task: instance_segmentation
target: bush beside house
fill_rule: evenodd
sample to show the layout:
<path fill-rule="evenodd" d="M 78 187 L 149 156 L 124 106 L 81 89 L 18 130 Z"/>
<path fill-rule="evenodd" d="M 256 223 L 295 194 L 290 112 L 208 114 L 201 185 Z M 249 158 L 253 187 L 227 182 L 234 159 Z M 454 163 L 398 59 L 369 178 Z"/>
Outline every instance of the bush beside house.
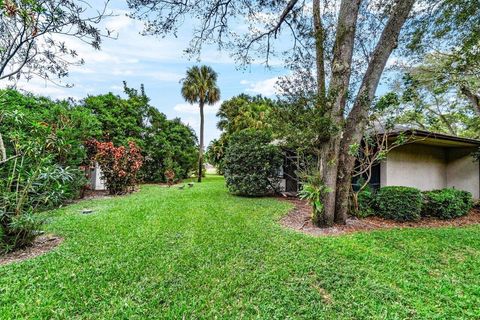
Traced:
<path fill-rule="evenodd" d="M 376 204 L 377 214 L 382 217 L 398 221 L 412 221 L 420 219 L 423 201 L 422 195 L 421 191 L 415 188 L 405 187 L 390 186 L 388 187 L 384 187 L 379 190 L 376 197 Z"/>
<path fill-rule="evenodd" d="M 399 221 L 414 221 L 419 219 L 423 216 L 429 216 L 444 219 L 450 219 L 466 215 L 473 206 L 473 198 L 471 193 L 465 191 L 449 188 L 423 192 L 415 188 L 394 186 L 380 188 L 377 193 L 372 193 L 368 191 L 360 193 L 358 198 L 359 208 L 358 217 L 364 217 L 370 215 L 376 215 L 388 219 Z"/>
<path fill-rule="evenodd" d="M 425 203 L 421 215 L 437 217 L 443 219 L 451 219 L 468 214 L 473 205 L 473 201 L 471 193 L 460 190 L 448 188 L 448 189 L 435 190 L 426 192 L 424 192 Z"/>

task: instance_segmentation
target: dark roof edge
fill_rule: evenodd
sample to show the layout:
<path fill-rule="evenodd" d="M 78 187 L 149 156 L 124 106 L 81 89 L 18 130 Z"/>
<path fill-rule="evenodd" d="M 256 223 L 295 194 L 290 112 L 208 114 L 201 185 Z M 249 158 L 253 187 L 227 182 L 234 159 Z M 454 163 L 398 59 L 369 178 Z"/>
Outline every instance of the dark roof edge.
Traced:
<path fill-rule="evenodd" d="M 395 137 L 401 134 L 410 134 L 414 136 L 423 137 L 427 138 L 429 137 L 437 139 L 444 140 L 459 142 L 467 143 L 480 146 L 480 140 L 473 139 L 469 138 L 465 138 L 451 135 L 440 133 L 436 133 L 424 130 L 414 129 L 406 129 L 402 131 L 395 131 L 389 134 L 388 135 L 388 136 L 393 137 Z"/>

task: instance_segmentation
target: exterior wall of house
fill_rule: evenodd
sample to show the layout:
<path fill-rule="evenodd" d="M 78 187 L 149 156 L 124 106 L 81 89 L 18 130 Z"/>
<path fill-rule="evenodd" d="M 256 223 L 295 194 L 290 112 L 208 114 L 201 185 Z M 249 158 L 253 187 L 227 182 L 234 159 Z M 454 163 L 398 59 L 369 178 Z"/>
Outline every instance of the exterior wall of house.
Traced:
<path fill-rule="evenodd" d="M 447 165 L 447 161 L 445 152 L 443 148 L 418 144 L 408 144 L 394 149 L 388 153 L 387 160 L 382 163 L 381 174 L 381 186 L 408 186 L 417 188 L 421 190 L 429 190 L 443 188 L 447 185 L 447 177 L 446 173 Z"/>
<path fill-rule="evenodd" d="M 470 155 L 472 150 L 470 149 L 449 149 L 447 153 L 448 160 L 447 173 L 447 186 L 471 192 L 475 199 L 480 199 L 480 167 L 479 163 L 474 161 L 473 157 Z"/>
<path fill-rule="evenodd" d="M 388 155 L 386 160 L 381 163 L 381 186 L 408 186 L 417 188 L 424 191 L 449 187 L 453 187 L 471 192 L 475 199 L 480 199 L 480 167 L 478 163 L 473 161 L 471 155 L 472 149 L 450 148 L 417 144 L 408 144 L 392 150 Z"/>
<path fill-rule="evenodd" d="M 95 167 L 91 170 L 90 177 L 90 183 L 92 190 L 106 190 L 106 187 L 104 181 L 101 176 L 102 174 L 101 169 L 98 164 L 99 163 L 95 163 Z"/>

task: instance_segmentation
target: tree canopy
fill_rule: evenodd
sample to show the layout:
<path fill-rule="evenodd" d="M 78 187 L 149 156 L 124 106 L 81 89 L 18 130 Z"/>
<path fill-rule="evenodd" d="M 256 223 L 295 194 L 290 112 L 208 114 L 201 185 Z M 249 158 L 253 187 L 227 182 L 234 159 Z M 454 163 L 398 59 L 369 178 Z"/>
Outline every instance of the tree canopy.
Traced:
<path fill-rule="evenodd" d="M 100 49 L 102 38 L 111 36 L 109 31 L 102 32 L 97 26 L 105 17 L 109 15 L 106 11 L 107 0 L 103 6 L 97 10 L 92 10 L 92 6 L 86 1 L 62 0 L 0 0 L 0 80 L 8 79 L 13 80 L 22 77 L 29 79 L 36 76 L 53 81 L 67 76 L 69 65 L 80 65 L 84 62 L 75 49 L 69 48 L 66 39 L 74 38 L 90 45 L 95 49 Z"/>

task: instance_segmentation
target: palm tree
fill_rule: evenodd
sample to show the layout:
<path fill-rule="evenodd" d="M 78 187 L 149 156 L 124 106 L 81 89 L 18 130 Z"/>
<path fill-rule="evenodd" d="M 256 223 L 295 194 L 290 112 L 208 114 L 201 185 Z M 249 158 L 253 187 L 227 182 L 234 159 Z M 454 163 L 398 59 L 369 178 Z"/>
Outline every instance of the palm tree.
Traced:
<path fill-rule="evenodd" d="M 203 65 L 205 66 L 194 66 L 188 69 L 186 73 L 186 77 L 182 81 L 183 85 L 182 86 L 181 93 L 185 100 L 190 103 L 198 103 L 200 110 L 200 140 L 198 166 L 198 182 L 201 182 L 202 176 L 204 145 L 204 108 L 205 104 L 212 105 L 220 100 L 220 90 L 217 85 L 217 74 L 211 67 Z"/>

